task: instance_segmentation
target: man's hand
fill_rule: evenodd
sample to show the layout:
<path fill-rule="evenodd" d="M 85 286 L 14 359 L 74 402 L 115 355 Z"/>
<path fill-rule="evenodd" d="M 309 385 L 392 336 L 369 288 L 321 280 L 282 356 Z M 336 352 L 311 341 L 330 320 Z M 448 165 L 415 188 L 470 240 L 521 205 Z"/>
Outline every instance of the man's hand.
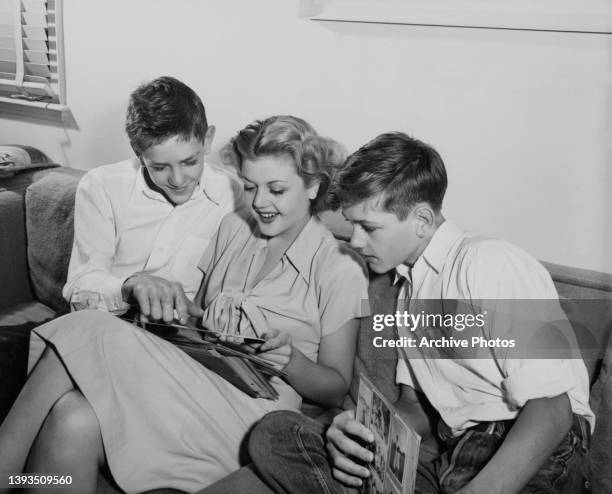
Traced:
<path fill-rule="evenodd" d="M 374 435 L 368 428 L 355 420 L 355 410 L 347 410 L 336 416 L 326 433 L 327 443 L 327 449 L 332 459 L 333 465 L 333 476 L 339 481 L 346 485 L 356 487 L 362 485 L 363 479 L 369 477 L 369 469 L 355 462 L 355 460 L 365 463 L 373 461 L 374 457 L 373 453 L 359 444 L 358 440 L 369 443 L 374 442 Z"/>
<path fill-rule="evenodd" d="M 177 318 L 184 325 L 188 320 L 189 316 L 199 317 L 203 316 L 203 311 L 187 298 L 180 284 L 146 273 L 141 272 L 128 277 L 122 287 L 122 294 L 124 301 L 137 303 L 143 316 L 151 320 L 162 320 L 168 324 Z"/>

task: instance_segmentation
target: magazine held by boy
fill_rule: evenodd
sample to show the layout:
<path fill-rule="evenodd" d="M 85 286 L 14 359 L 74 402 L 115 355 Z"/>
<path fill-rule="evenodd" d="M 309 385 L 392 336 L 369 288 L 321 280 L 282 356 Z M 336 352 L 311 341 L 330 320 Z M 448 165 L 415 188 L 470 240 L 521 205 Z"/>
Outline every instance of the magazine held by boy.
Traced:
<path fill-rule="evenodd" d="M 392 406 L 369 380 L 360 373 L 360 377 L 356 415 L 356 420 L 370 429 L 374 434 L 375 440 L 370 446 L 374 455 L 374 459 L 369 466 L 371 475 L 360 491 L 364 494 L 412 494 L 414 490 L 420 443 L 421 437 L 401 419 Z"/>

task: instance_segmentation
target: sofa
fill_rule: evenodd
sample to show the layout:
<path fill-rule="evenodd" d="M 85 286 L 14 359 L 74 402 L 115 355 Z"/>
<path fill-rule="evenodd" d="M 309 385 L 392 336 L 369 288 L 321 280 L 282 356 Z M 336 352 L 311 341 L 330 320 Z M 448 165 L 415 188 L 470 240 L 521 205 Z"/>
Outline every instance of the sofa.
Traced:
<path fill-rule="evenodd" d="M 0 245 L 0 412 L 1 422 L 26 379 L 28 339 L 32 328 L 67 311 L 67 305 L 61 296 L 61 288 L 64 283 L 72 244 L 74 196 L 77 184 L 83 172 L 63 167 L 41 170 L 27 170 L 13 177 L 0 179 L 0 229 L 2 241 Z M 588 484 L 594 493 L 612 493 L 612 347 L 609 343 L 609 335 L 612 330 L 612 275 L 547 263 L 543 263 L 551 274 L 561 298 L 563 307 L 586 351 L 584 355 L 591 380 L 591 405 L 597 417 L 597 426 L 592 438 L 588 466 Z M 355 374 L 347 404 L 356 401 L 359 373 L 365 373 L 391 402 L 397 400 L 399 389 L 394 383 L 396 356 L 394 349 L 373 349 L 371 321 L 366 319 L 362 323 L 355 366 Z M 389 275 L 372 275 L 370 287 L 370 301 L 373 313 L 394 313 L 395 288 Z M 324 219 L 338 238 L 347 240 L 349 230 L 338 216 L 326 215 Z M 393 337 L 393 328 L 387 328 L 380 334 L 384 337 Z M 100 491 L 113 490 L 108 484 L 101 482 Z"/>

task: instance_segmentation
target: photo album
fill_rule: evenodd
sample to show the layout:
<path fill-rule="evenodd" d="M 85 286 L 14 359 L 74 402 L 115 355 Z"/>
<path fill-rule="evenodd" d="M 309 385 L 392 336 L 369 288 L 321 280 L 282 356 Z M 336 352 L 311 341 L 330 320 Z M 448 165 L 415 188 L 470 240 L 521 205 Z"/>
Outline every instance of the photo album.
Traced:
<path fill-rule="evenodd" d="M 143 323 L 138 323 L 139 326 L 150 331 L 172 343 L 194 359 L 226 380 L 251 397 L 277 400 L 279 395 L 274 386 L 269 382 L 271 378 L 276 377 L 284 379 L 286 374 L 256 354 L 256 349 L 265 341 L 258 338 L 235 335 L 229 335 L 225 339 L 221 333 L 205 329 L 177 324 Z"/>

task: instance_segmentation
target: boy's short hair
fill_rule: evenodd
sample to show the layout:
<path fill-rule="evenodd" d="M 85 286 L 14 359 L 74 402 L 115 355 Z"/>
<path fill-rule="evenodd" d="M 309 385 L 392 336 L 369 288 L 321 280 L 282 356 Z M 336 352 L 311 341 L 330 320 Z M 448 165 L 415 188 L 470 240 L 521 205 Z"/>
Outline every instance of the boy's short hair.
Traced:
<path fill-rule="evenodd" d="M 126 125 L 126 131 L 133 149 L 138 156 L 148 148 L 176 136 L 184 140 L 195 138 L 203 142 L 208 128 L 204 105 L 198 95 L 189 87 L 173 77 L 163 76 L 140 86 L 131 94 L 127 112 Z"/>
<path fill-rule="evenodd" d="M 381 196 L 381 205 L 384 210 L 395 214 L 400 220 L 404 220 L 416 203 L 427 202 L 436 212 L 440 211 L 447 185 L 447 176 L 443 161 L 439 154 L 430 146 L 399 132 L 381 134 L 349 156 L 335 177 L 332 193 L 334 207 L 348 207 L 377 196 Z"/>

